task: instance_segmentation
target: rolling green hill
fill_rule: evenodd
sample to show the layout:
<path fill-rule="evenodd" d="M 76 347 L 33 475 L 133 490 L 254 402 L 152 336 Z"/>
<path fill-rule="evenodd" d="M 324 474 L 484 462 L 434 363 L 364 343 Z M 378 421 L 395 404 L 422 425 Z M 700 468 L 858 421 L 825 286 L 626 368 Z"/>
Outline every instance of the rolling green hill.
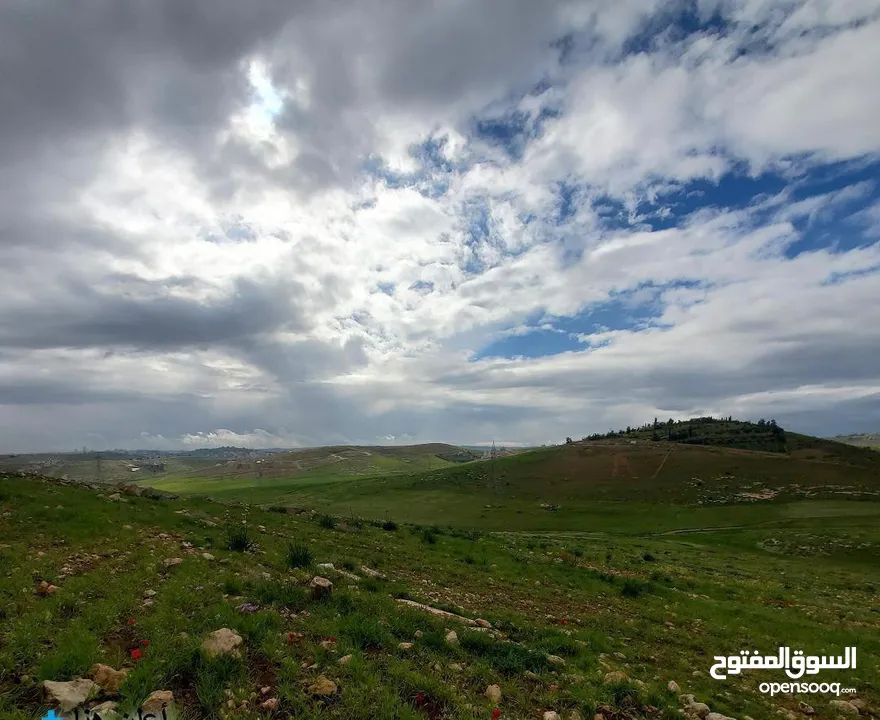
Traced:
<path fill-rule="evenodd" d="M 472 461 L 480 455 L 474 452 L 446 444 L 434 443 L 409 446 L 334 446 L 304 449 L 255 458 L 241 458 L 215 463 L 199 469 L 167 474 L 159 478 L 146 478 L 142 483 L 159 489 L 177 493 L 208 495 L 224 499 L 239 499 L 254 503 L 272 502 L 291 490 L 318 485 L 347 484 L 366 477 L 419 473 Z"/>
<path fill-rule="evenodd" d="M 753 422 L 724 418 L 702 417 L 679 421 L 656 419 L 637 428 L 631 427 L 603 434 L 598 433 L 583 438 L 582 442 L 594 442 L 603 440 L 669 442 L 692 445 L 713 446 L 791 454 L 796 457 L 845 463 L 880 469 L 880 455 L 866 447 L 857 448 L 858 443 L 846 443 L 833 439 L 825 439 L 787 431 L 773 420 Z"/>

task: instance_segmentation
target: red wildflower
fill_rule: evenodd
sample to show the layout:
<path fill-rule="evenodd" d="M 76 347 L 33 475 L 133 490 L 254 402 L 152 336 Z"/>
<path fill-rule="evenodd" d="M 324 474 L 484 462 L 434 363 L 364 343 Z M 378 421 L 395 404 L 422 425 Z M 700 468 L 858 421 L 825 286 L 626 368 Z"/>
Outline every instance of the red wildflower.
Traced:
<path fill-rule="evenodd" d="M 141 644 L 141 646 L 145 648 L 149 646 L 150 642 L 147 640 L 142 640 L 140 644 Z"/>
<path fill-rule="evenodd" d="M 136 624 L 136 623 L 135 619 L 129 619 L 128 622 L 128 624 L 132 626 Z"/>
<path fill-rule="evenodd" d="M 415 700 L 416 700 L 416 704 L 421 705 L 424 701 L 424 695 L 420 693 L 418 695 L 417 693 Z"/>
<path fill-rule="evenodd" d="M 567 624 L 567 620 L 566 618 L 562 618 L 560 622 L 564 625 Z"/>
<path fill-rule="evenodd" d="M 501 710 L 499 709 L 494 709 L 492 712 L 492 716 L 493 720 L 497 720 L 501 715 Z"/>
<path fill-rule="evenodd" d="M 131 656 L 134 661 L 137 662 L 142 657 L 142 653 L 140 649 L 136 648 L 130 651 Z"/>

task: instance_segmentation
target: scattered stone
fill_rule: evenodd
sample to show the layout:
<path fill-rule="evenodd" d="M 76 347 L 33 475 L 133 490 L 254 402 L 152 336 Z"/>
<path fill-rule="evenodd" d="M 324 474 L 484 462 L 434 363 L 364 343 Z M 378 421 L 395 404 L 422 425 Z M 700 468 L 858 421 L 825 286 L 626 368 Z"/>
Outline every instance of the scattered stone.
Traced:
<path fill-rule="evenodd" d="M 117 694 L 128 673 L 128 669 L 116 670 L 108 665 L 100 664 L 95 664 L 90 668 L 88 676 L 108 694 Z"/>
<path fill-rule="evenodd" d="M 335 571 L 334 563 L 318 563 L 316 566 L 317 569 L 324 571 Z"/>
<path fill-rule="evenodd" d="M 493 625 L 484 619 L 478 618 L 474 621 L 477 626 L 481 628 L 492 629 Z"/>
<path fill-rule="evenodd" d="M 276 698 L 269 698 L 260 704 L 261 709 L 272 711 L 276 710 L 279 706 L 279 700 Z"/>
<path fill-rule="evenodd" d="M 119 716 L 117 711 L 118 703 L 111 701 L 106 701 L 90 708 L 89 717 L 98 717 L 102 720 L 116 720 Z"/>
<path fill-rule="evenodd" d="M 363 565 L 361 565 L 360 568 L 363 574 L 370 578 L 382 580 L 386 580 L 387 576 L 380 572 Z"/>
<path fill-rule="evenodd" d="M 452 670 L 456 672 L 461 672 L 464 670 L 464 666 L 462 664 L 458 663 L 452 663 L 448 666 L 450 670 Z"/>
<path fill-rule="evenodd" d="M 448 645 L 454 646 L 458 644 L 458 637 L 456 631 L 451 630 L 446 633 L 445 640 Z"/>
<path fill-rule="evenodd" d="M 692 702 L 685 708 L 685 712 L 691 715 L 695 715 L 701 718 L 706 718 L 710 711 L 709 706 L 704 703 L 698 702 Z"/>
<path fill-rule="evenodd" d="M 543 715 L 543 720 L 560 720 L 559 714 L 555 711 L 545 711 Z"/>
<path fill-rule="evenodd" d="M 157 715 L 161 715 L 162 709 L 173 709 L 174 703 L 174 697 L 172 691 L 166 690 L 158 690 L 152 692 L 145 701 L 142 706 L 145 715 L 152 713 Z"/>
<path fill-rule="evenodd" d="M 311 695 L 324 696 L 334 695 L 338 689 L 336 684 L 321 674 L 316 681 L 309 686 L 308 691 Z"/>
<path fill-rule="evenodd" d="M 322 599 L 329 597 L 332 592 L 333 584 L 330 580 L 319 576 L 312 577 L 310 584 L 311 594 L 314 599 Z"/>
<path fill-rule="evenodd" d="M 830 707 L 845 715 L 859 715 L 859 709 L 851 702 L 843 700 L 831 700 L 829 703 Z"/>
<path fill-rule="evenodd" d="M 500 686 L 496 684 L 492 684 L 487 687 L 484 694 L 492 703 L 496 704 L 500 704 L 502 699 L 502 692 Z"/>
<path fill-rule="evenodd" d="M 565 666 L 566 662 L 562 657 L 555 655 L 547 655 L 547 661 L 554 665 L 561 666 Z"/>
<path fill-rule="evenodd" d="M 814 708 L 805 702 L 801 701 L 799 704 L 799 709 L 803 714 L 808 715 L 814 715 L 816 712 Z"/>
<path fill-rule="evenodd" d="M 215 559 L 214 555 L 211 554 L 207 552 L 203 552 L 201 555 L 202 558 L 208 561 L 211 561 Z"/>
<path fill-rule="evenodd" d="M 158 592 L 152 589 L 149 589 L 144 592 L 143 596 L 146 598 L 151 598 L 156 596 L 157 593 Z"/>
<path fill-rule="evenodd" d="M 260 689 L 260 695 L 264 696 L 268 694 L 271 690 L 271 686 L 265 686 Z"/>
<path fill-rule="evenodd" d="M 227 628 L 222 628 L 212 632 L 202 644 L 202 650 L 211 658 L 222 655 L 229 655 L 238 656 L 240 647 L 244 640 L 235 632 Z"/>
<path fill-rule="evenodd" d="M 435 608 L 411 600 L 399 598 L 397 602 L 404 605 L 441 617 L 448 619 L 453 619 L 466 625 L 475 626 L 479 623 L 475 620 L 468 618 L 446 611 Z"/>
<path fill-rule="evenodd" d="M 53 595 L 58 589 L 58 587 L 45 581 L 41 581 L 35 591 L 37 595 L 44 597 Z"/>
<path fill-rule="evenodd" d="M 336 651 L 336 644 L 335 640 L 325 640 L 320 643 L 321 648 L 327 651 Z"/>
<path fill-rule="evenodd" d="M 414 646 L 414 644 L 410 642 L 400 642 L 398 645 L 398 649 L 406 651 L 411 650 Z"/>
<path fill-rule="evenodd" d="M 734 720 L 734 719 L 719 713 L 714 712 L 710 712 L 705 716 L 705 720 Z"/>
<path fill-rule="evenodd" d="M 414 634 L 414 637 L 417 638 L 421 638 L 423 635 L 423 631 L 421 630 L 416 630 Z"/>
<path fill-rule="evenodd" d="M 173 567 L 179 565 L 183 563 L 183 559 L 178 557 L 173 558 L 168 558 L 163 561 L 164 567 Z"/>
<path fill-rule="evenodd" d="M 78 678 L 68 682 L 43 681 L 43 686 L 47 700 L 50 705 L 58 706 L 64 712 L 70 711 L 84 703 L 99 692 L 100 688 L 91 679 Z"/>
<path fill-rule="evenodd" d="M 669 692 L 676 693 L 680 692 L 680 688 L 678 684 L 674 680 L 670 680 L 667 686 Z"/>
<path fill-rule="evenodd" d="M 341 665 L 346 665 L 350 662 L 353 657 L 353 655 L 349 654 L 338 659 L 337 663 Z"/>
<path fill-rule="evenodd" d="M 120 493 L 114 493 L 110 495 L 109 494 L 108 499 L 112 501 L 119 501 L 122 499 Z"/>
<path fill-rule="evenodd" d="M 623 671 L 613 671 L 605 674 L 603 678 L 603 683 L 608 685 L 612 684 L 625 683 L 629 681 L 629 677 Z"/>

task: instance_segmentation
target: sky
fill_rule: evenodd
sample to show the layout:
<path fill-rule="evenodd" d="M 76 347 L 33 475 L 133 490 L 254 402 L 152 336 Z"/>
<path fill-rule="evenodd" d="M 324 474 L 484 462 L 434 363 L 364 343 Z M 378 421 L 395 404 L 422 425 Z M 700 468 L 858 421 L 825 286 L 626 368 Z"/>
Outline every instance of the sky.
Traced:
<path fill-rule="evenodd" d="M 265 447 L 424 442 L 542 444 L 652 420 L 712 414 L 774 419 L 786 428 L 822 435 L 880 430 L 880 5 L 874 0 L 507 0 L 411 2 L 404 0 L 143 0 L 66 3 L 6 0 L 0 14 L 0 451 L 130 448 L 185 449 L 221 445 Z"/>

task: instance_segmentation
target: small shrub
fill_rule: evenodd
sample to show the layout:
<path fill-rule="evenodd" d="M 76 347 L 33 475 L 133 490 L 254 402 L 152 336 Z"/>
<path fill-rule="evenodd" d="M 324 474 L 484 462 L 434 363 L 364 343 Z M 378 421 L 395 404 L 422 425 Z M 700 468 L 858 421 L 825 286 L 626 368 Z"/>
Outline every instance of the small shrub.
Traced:
<path fill-rule="evenodd" d="M 266 509 L 270 512 L 281 514 L 287 514 L 287 507 L 280 505 L 271 505 Z"/>
<path fill-rule="evenodd" d="M 476 562 L 472 555 L 468 554 L 463 557 L 463 562 L 468 565 L 472 565 Z"/>
<path fill-rule="evenodd" d="M 356 568 L 355 563 L 349 560 L 342 561 L 341 567 L 345 570 L 349 572 L 354 572 Z"/>
<path fill-rule="evenodd" d="M 333 530 L 336 526 L 336 518 L 328 514 L 324 514 L 319 517 L 318 522 L 319 526 L 323 528 Z"/>
<path fill-rule="evenodd" d="M 227 531 L 227 541 L 226 546 L 229 551 L 244 552 L 250 549 L 254 544 L 250 537 L 249 531 L 247 525 L 237 525 L 230 527 Z"/>
<path fill-rule="evenodd" d="M 432 545 L 437 543 L 437 538 L 436 534 L 429 529 L 425 528 L 421 533 L 421 539 L 423 543 Z"/>
<path fill-rule="evenodd" d="M 656 557 L 652 554 L 651 553 L 646 551 L 647 552 L 643 553 L 642 557 L 645 562 L 656 562 Z"/>
<path fill-rule="evenodd" d="M 385 520 L 381 525 L 382 529 L 386 531 L 395 532 L 398 528 L 397 523 L 391 520 Z"/>
<path fill-rule="evenodd" d="M 584 553 L 582 549 L 580 548 L 575 548 L 572 552 L 575 557 L 579 558 L 583 557 Z"/>
<path fill-rule="evenodd" d="M 630 578 L 625 580 L 624 584 L 621 590 L 621 596 L 629 598 L 637 598 L 651 591 L 651 585 L 646 582 Z"/>
<path fill-rule="evenodd" d="M 288 544 L 286 551 L 286 558 L 288 567 L 293 568 L 304 568 L 310 566 L 313 560 L 313 556 L 311 550 L 304 544 L 292 542 Z"/>

